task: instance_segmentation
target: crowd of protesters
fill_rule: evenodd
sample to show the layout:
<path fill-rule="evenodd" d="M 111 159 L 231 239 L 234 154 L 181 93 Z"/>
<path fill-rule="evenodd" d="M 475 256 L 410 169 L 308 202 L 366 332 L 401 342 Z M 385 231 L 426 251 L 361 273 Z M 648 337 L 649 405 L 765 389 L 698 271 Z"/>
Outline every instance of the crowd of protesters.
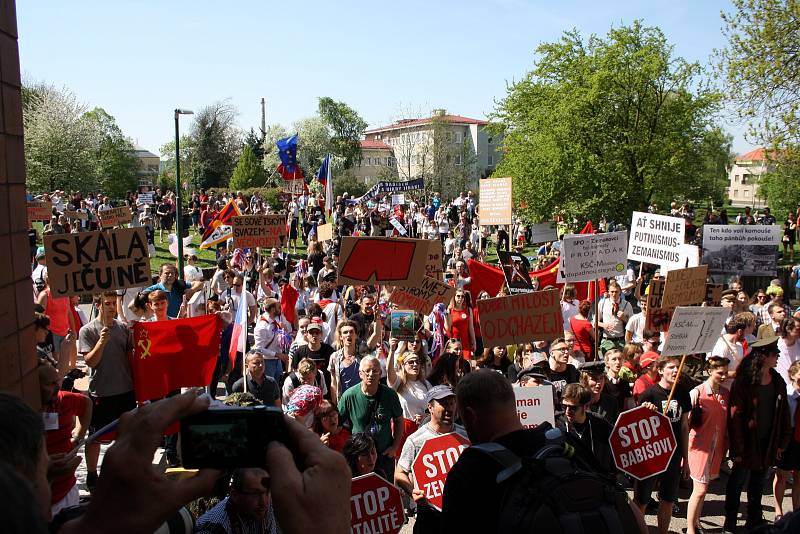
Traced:
<path fill-rule="evenodd" d="M 749 297 L 738 279 L 728 280 L 720 302 L 731 314 L 711 354 L 690 355 L 686 370 L 678 377 L 679 358 L 659 355 L 668 333 L 645 329 L 647 290 L 659 272 L 633 265 L 617 278 L 608 280 L 599 302 L 578 301 L 573 285 L 562 287 L 563 336 L 551 341 L 532 339 L 517 346 L 483 346 L 476 300 L 504 295 L 472 294 L 468 262 L 485 260 L 488 250 L 530 250 L 530 227 L 519 217 L 510 227 L 481 227 L 479 202 L 471 191 L 448 201 L 407 191 L 404 203 L 393 205 L 389 195 L 363 201 L 343 194 L 327 207 L 323 198 L 307 193 L 289 197 L 277 210 L 257 194 L 199 191 L 190 196 L 184 222 L 202 234 L 230 200 L 244 213 L 283 213 L 288 232 L 284 244 L 270 249 L 234 249 L 229 241 L 216 246 L 216 268 L 202 270 L 195 254 L 187 254 L 182 280 L 176 264 L 164 263 L 150 285 L 97 294 L 88 317 L 76 298 L 54 298 L 48 286 L 45 252 L 31 229 L 32 291 L 37 307 L 36 333 L 46 447 L 53 475 L 46 518 L 80 504 L 74 448 L 90 431 L 101 428 L 137 406 L 130 362 L 132 324 L 137 321 L 161 321 L 217 313 L 223 326 L 217 367 L 206 389 L 210 396 L 283 408 L 307 454 L 329 451 L 322 463 L 344 459 L 353 477 L 375 471 L 402 489 L 417 532 L 457 531 L 456 525 L 487 524 L 483 506 L 470 510 L 458 501 L 458 474 L 446 488 L 444 513 L 430 506 L 414 481 L 411 463 L 427 439 L 454 431 L 477 443 L 500 437 L 488 433 L 489 418 L 465 419 L 458 386 L 467 376 L 495 372 L 511 387 L 553 387 L 556 426 L 590 449 L 602 471 L 629 484 L 616 470 L 607 441 L 619 413 L 638 405 L 667 413 L 680 446 L 666 472 L 633 484 L 634 501 L 642 513 L 656 512 L 660 532 L 667 532 L 682 480 L 691 479 L 687 532 L 697 532 L 709 483 L 726 470 L 725 530 L 736 529 L 741 491 L 747 483 L 747 528 L 764 524 L 760 489 L 775 466 L 776 521 L 800 502 L 800 427 L 795 423 L 800 389 L 800 311 L 791 309 L 778 280 Z M 442 278 L 456 289 L 452 301 L 416 318 L 416 338 L 402 342 L 390 335 L 391 287 L 337 285 L 337 269 L 342 236 L 404 236 L 441 240 L 443 247 Z M 295 532 L 292 513 L 302 513 L 297 504 L 317 505 L 301 498 L 290 506 L 274 467 L 277 455 L 266 470 L 237 470 L 218 493 L 221 500 L 196 512 L 196 532 Z M 55 193 L 37 198 L 53 202 L 53 219 L 43 227 L 43 234 L 97 230 L 98 212 L 116 204 L 103 195 Z M 119 204 L 132 209 L 132 226 L 145 226 L 154 256 L 155 230 L 172 232 L 175 224 L 175 194 L 158 190 L 131 195 Z M 102 480 L 120 476 L 123 446 L 135 441 L 130 426 L 99 466 L 100 444 L 115 439 L 113 432 L 85 447 L 86 483 L 94 502 L 110 499 Z M 228 358 L 233 320 L 240 306 L 248 308 L 248 347 L 231 366 Z M 177 409 L 157 421 L 161 431 L 178 416 L 201 409 L 197 401 L 180 395 L 162 402 Z M 561 252 L 558 240 L 528 252 L 534 269 L 551 263 Z M 687 243 L 696 239 L 695 214 L 690 205 L 673 204 L 669 214 L 686 219 Z M 776 224 L 766 208 L 763 213 L 739 217 L 738 224 Z M 163 442 L 167 465 L 181 464 L 174 438 Z M 317 241 L 317 227 L 330 219 L 335 229 L 331 240 Z M 723 224 L 728 214 L 709 210 L 705 223 Z M 135 421 L 145 425 L 155 412 L 139 409 Z M 792 507 L 785 512 L 783 498 L 787 486 L 792 485 Z M 182 501 L 200 496 L 200 476 Z M 88 373 L 88 391 L 77 391 L 73 383 Z M 792 214 L 787 221 L 793 248 L 797 224 Z M 86 212 L 86 218 L 70 219 L 64 211 Z M 350 495 L 332 476 L 328 493 L 337 488 Z M 103 516 L 96 511 L 83 515 L 83 522 Z M 506 432 L 524 432 L 510 422 Z M 559 235 L 571 230 L 560 221 Z M 602 221 L 601 230 L 615 226 Z"/>

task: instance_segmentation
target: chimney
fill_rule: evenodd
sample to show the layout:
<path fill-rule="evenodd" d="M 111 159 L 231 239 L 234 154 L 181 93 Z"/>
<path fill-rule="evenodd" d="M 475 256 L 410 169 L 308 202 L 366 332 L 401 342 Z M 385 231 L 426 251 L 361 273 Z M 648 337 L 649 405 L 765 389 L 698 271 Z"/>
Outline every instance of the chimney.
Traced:
<path fill-rule="evenodd" d="M 446 115 L 446 110 L 441 108 L 437 109 L 433 109 L 431 115 L 433 117 L 441 117 Z"/>
<path fill-rule="evenodd" d="M 265 136 L 266 132 L 266 128 L 265 107 L 265 98 L 261 97 L 261 128 L 262 136 Z"/>

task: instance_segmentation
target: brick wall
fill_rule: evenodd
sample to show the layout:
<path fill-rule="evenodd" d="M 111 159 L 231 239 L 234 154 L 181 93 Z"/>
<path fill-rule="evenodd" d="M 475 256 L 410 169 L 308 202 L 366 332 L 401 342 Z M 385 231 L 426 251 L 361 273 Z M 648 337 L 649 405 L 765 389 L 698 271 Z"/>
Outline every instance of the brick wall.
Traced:
<path fill-rule="evenodd" d="M 33 323 L 33 298 L 31 280 L 30 250 L 28 245 L 25 188 L 25 169 L 21 96 L 21 85 L 15 0 L 1 0 L 0 5 L 0 389 L 10 391 L 21 396 L 37 410 L 39 406 L 39 389 Z"/>

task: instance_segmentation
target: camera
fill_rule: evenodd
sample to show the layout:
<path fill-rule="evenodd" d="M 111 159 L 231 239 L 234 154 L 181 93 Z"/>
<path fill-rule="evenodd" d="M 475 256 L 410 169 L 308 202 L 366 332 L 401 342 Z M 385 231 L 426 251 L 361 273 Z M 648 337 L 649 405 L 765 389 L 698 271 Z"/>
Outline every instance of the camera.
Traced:
<path fill-rule="evenodd" d="M 183 467 L 191 469 L 202 468 L 229 469 L 243 467 L 265 467 L 267 446 L 272 441 L 287 443 L 288 434 L 281 409 L 273 406 L 231 407 L 213 407 L 204 412 L 186 417 L 180 421 L 180 453 Z"/>

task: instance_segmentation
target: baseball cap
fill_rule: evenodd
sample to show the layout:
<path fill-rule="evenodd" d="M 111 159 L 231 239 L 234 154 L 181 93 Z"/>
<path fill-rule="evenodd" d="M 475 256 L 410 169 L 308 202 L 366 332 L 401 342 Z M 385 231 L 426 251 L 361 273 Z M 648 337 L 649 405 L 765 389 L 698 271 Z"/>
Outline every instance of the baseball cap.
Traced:
<path fill-rule="evenodd" d="M 428 390 L 426 393 L 424 400 L 426 404 L 434 400 L 438 400 L 446 398 L 455 395 L 451 387 L 444 385 L 437 385 Z"/>
<path fill-rule="evenodd" d="M 322 331 L 323 329 L 321 320 L 318 318 L 314 318 L 307 327 L 306 331 L 317 330 Z"/>
<path fill-rule="evenodd" d="M 639 360 L 639 364 L 640 368 L 645 368 L 657 361 L 660 356 L 657 352 L 653 351 L 650 351 L 643 353 Z"/>

